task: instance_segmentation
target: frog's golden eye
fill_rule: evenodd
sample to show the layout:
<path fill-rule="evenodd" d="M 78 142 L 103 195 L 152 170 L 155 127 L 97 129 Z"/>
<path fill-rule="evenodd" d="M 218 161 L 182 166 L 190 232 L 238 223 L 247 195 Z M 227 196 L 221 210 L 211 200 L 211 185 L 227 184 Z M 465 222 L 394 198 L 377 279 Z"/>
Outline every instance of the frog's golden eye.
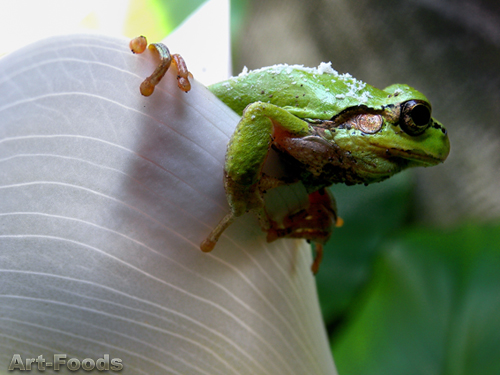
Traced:
<path fill-rule="evenodd" d="M 378 132 L 382 128 L 383 122 L 381 115 L 367 114 L 363 114 L 357 116 L 348 122 L 351 126 L 353 128 L 360 130 L 366 134 L 373 134 Z"/>
<path fill-rule="evenodd" d="M 400 125 L 403 131 L 410 135 L 414 136 L 422 134 L 429 126 L 431 121 L 431 110 L 430 106 L 426 103 L 421 101 L 411 100 L 406 102 L 402 106 L 401 116 L 400 121 Z"/>

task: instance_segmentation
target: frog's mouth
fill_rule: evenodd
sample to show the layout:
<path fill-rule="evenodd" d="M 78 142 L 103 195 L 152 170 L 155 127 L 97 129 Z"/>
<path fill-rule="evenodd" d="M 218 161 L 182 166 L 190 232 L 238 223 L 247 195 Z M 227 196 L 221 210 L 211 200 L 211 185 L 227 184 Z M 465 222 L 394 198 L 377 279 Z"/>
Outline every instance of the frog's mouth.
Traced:
<path fill-rule="evenodd" d="M 403 159 L 409 162 L 410 165 L 414 164 L 424 166 L 432 166 L 437 165 L 445 161 L 448 155 L 448 152 L 444 155 L 436 155 L 427 153 L 416 149 L 406 150 L 394 148 L 385 148 L 383 150 L 385 157 L 389 158 L 394 157 Z"/>

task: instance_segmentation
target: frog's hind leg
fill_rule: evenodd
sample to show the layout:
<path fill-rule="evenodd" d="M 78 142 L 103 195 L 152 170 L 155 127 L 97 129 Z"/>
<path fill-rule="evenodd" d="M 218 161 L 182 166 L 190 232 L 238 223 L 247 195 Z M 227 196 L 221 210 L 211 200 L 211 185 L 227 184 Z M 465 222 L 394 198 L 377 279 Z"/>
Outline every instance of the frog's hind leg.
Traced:
<path fill-rule="evenodd" d="M 285 217 L 282 228 L 272 228 L 268 232 L 267 241 L 270 242 L 280 238 L 302 238 L 314 243 L 316 256 L 315 257 L 311 269 L 314 274 L 318 272 L 323 256 L 323 245 L 327 242 L 331 235 L 334 228 L 342 225 L 343 221 L 337 214 L 335 199 L 327 189 L 323 188 L 309 194 L 309 207 Z"/>
<path fill-rule="evenodd" d="M 236 218 L 248 212 L 257 214 L 261 228 L 266 232 L 276 225 L 265 211 L 263 195 L 266 190 L 288 182 L 271 177 L 263 175 L 262 170 L 272 144 L 279 141 L 284 134 L 299 137 L 303 137 L 310 134 L 309 125 L 304 121 L 299 119 L 283 109 L 269 103 L 257 102 L 247 106 L 228 145 L 224 169 L 224 186 L 231 212 L 224 217 L 200 246 L 203 251 L 207 252 L 212 250 L 223 232 Z"/>
<path fill-rule="evenodd" d="M 267 190 L 289 183 L 277 178 L 268 176 L 263 174 L 260 182 L 259 183 L 260 199 L 261 203 L 256 204 L 257 208 L 251 209 L 251 211 L 255 212 L 262 230 L 267 231 L 276 226 L 276 224 L 270 217 L 263 205 L 263 195 Z M 235 220 L 238 215 L 232 211 L 227 214 L 224 217 L 212 231 L 209 235 L 200 245 L 201 250 L 204 252 L 208 252 L 212 251 L 221 235 Z"/>

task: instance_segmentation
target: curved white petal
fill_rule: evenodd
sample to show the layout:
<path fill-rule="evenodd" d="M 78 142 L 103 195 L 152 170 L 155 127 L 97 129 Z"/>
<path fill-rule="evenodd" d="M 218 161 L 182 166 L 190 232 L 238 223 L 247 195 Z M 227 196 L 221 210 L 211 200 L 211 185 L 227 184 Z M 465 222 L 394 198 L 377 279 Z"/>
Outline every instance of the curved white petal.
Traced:
<path fill-rule="evenodd" d="M 239 118 L 198 83 L 186 94 L 177 89 L 174 75 L 169 74 L 149 99 L 141 96 L 138 88 L 142 79 L 152 72 L 156 61 L 150 54 L 131 55 L 127 40 L 94 36 L 66 36 L 46 40 L 0 59 L 0 348 L 0 368 L 5 369 L 16 352 L 24 358 L 43 354 L 49 360 L 54 353 L 66 353 L 69 357 L 98 359 L 106 354 L 123 360 L 125 374 L 331 374 L 335 372 L 319 310 L 314 280 L 310 271 L 311 253 L 302 241 L 281 240 L 268 245 L 254 218 L 246 214 L 228 229 L 212 253 L 202 254 L 197 246 L 228 210 L 222 184 L 222 170 L 226 144 Z"/>

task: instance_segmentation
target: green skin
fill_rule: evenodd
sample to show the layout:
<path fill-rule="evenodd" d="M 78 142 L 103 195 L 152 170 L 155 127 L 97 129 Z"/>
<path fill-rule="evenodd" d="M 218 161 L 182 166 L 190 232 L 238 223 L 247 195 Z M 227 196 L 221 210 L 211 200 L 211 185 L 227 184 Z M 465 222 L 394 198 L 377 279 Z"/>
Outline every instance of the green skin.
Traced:
<path fill-rule="evenodd" d="M 259 218 L 262 229 L 268 233 L 268 242 L 283 237 L 306 239 L 315 242 L 317 254 L 312 270 L 316 273 L 322 254 L 322 245 L 328 240 L 335 225 L 339 225 L 335 201 L 326 188 L 334 183 L 357 184 L 368 184 L 381 181 L 409 167 L 437 165 L 448 157 L 450 146 L 446 130 L 440 123 L 431 118 L 431 105 L 424 95 L 407 85 L 396 84 L 380 90 L 355 79 L 347 74 L 339 74 L 328 64 L 323 63 L 316 69 L 284 65 L 258 69 L 210 86 L 209 90 L 242 117 L 228 145 L 224 170 L 224 185 L 231 212 L 226 215 L 200 246 L 203 251 L 211 251 L 222 233 L 238 216 L 250 211 L 255 212 Z M 309 206 L 299 212 L 291 213 L 279 224 L 274 222 L 265 211 L 263 196 L 266 190 L 277 186 L 301 181 L 309 195 Z M 154 44 L 149 47 L 158 50 L 161 62 L 153 74 L 145 80 L 149 89 L 140 91 L 146 96 L 150 95 L 173 61 L 177 65 L 179 88 L 187 92 L 190 88 L 186 83 L 189 74 L 181 56 L 176 55 L 174 60 L 165 45 Z M 277 178 L 265 175 L 262 170 L 271 148 L 275 149 L 288 166 L 289 176 Z M 133 52 L 141 53 L 134 46 Z"/>
<path fill-rule="evenodd" d="M 297 181 L 301 181 L 309 193 L 320 191 L 334 183 L 367 184 L 381 181 L 409 167 L 435 165 L 446 160 L 450 147 L 447 132 L 441 124 L 430 117 L 431 105 L 424 95 L 407 85 L 397 84 L 381 90 L 365 84 L 347 75 L 340 75 L 325 64 L 320 70 L 284 65 L 259 69 L 210 86 L 209 90 L 242 117 L 228 145 L 226 156 L 224 182 L 231 213 L 225 217 L 204 243 L 207 252 L 212 249 L 223 230 L 238 216 L 250 211 L 257 213 L 264 231 L 273 232 L 272 239 L 283 237 L 305 238 L 323 244 L 330 236 L 332 225 L 327 225 L 313 236 L 309 235 L 314 229 L 304 219 L 291 230 L 277 229 L 277 224 L 270 220 L 264 210 L 263 192 L 272 187 Z M 294 174 L 282 180 L 263 175 L 262 169 L 271 147 L 276 149 Z M 333 212 L 332 221 L 337 219 L 333 198 L 329 208 Z"/>

